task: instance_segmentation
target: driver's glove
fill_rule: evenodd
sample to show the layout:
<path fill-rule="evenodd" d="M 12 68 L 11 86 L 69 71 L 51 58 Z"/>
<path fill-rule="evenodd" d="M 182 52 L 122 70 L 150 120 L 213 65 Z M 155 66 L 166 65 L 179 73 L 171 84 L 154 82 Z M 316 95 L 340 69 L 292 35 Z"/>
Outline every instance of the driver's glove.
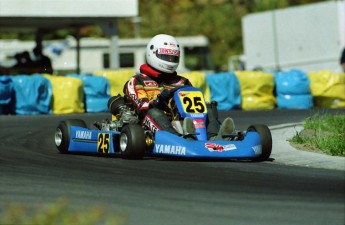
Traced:
<path fill-rule="evenodd" d="M 167 102 L 171 97 L 171 92 L 169 90 L 165 89 L 156 97 L 159 99 L 159 100 Z"/>
<path fill-rule="evenodd" d="M 156 99 L 154 99 L 150 105 L 153 107 L 162 108 L 162 107 L 166 106 L 166 105 L 171 97 L 171 92 L 169 90 L 165 89 L 159 94 L 158 94 Z"/>

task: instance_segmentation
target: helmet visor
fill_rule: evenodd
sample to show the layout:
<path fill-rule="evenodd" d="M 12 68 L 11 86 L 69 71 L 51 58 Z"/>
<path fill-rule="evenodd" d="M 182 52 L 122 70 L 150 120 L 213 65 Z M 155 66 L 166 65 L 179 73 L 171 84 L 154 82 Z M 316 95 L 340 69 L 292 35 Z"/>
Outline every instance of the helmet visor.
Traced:
<path fill-rule="evenodd" d="M 157 50 L 156 53 L 157 58 L 161 59 L 165 61 L 176 63 L 180 62 L 179 61 L 179 51 L 173 52 L 173 54 L 162 54 L 159 52 L 163 52 Z"/>

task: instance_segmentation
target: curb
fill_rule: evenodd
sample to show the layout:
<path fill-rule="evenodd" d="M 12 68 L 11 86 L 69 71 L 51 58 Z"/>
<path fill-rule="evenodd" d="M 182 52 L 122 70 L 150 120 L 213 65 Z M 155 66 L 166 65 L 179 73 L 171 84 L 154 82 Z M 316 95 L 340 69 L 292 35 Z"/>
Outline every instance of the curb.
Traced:
<path fill-rule="evenodd" d="M 273 148 L 272 152 L 271 157 L 274 163 L 314 168 L 328 169 L 345 171 L 345 157 L 336 156 L 332 156 L 314 152 L 310 152 L 296 149 L 287 141 L 293 137 L 296 132 L 300 132 L 303 128 L 303 123 L 291 123 L 274 126 L 269 126 L 272 136 Z"/>

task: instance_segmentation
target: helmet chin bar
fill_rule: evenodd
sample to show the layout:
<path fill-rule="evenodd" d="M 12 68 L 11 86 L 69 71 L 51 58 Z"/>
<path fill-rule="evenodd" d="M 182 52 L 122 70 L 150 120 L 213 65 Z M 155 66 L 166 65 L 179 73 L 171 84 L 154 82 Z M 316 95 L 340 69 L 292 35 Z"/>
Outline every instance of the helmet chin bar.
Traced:
<path fill-rule="evenodd" d="M 155 66 L 155 70 L 156 69 L 164 73 L 168 73 L 171 74 L 175 72 L 177 68 L 177 66 L 167 65 L 167 63 L 158 63 L 158 67 L 156 68 Z"/>

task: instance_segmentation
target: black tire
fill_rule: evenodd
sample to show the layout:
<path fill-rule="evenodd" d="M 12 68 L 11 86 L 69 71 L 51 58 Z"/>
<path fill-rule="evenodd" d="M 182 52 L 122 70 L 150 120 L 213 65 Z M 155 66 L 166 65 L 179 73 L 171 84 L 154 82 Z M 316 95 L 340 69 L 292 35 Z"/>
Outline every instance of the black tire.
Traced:
<path fill-rule="evenodd" d="M 145 153 L 146 149 L 145 133 L 144 130 L 140 125 L 136 124 L 130 124 L 123 127 L 120 135 L 119 146 L 121 153 L 122 158 L 127 159 L 142 159 Z"/>
<path fill-rule="evenodd" d="M 80 127 L 87 128 L 87 127 L 86 123 L 82 120 L 76 119 L 68 119 L 70 120 L 61 121 L 56 129 L 55 134 L 54 141 L 55 139 L 55 144 L 60 153 L 67 153 L 68 151 L 70 139 L 70 127 L 72 126 L 76 126 Z"/>
<path fill-rule="evenodd" d="M 247 132 L 253 132 L 253 131 L 258 133 L 260 137 L 262 148 L 262 154 L 255 159 L 255 160 L 259 161 L 263 161 L 268 160 L 271 154 L 272 148 L 272 138 L 271 133 L 269 129 L 266 125 L 258 124 L 254 125 L 251 125 L 247 130 Z"/>

